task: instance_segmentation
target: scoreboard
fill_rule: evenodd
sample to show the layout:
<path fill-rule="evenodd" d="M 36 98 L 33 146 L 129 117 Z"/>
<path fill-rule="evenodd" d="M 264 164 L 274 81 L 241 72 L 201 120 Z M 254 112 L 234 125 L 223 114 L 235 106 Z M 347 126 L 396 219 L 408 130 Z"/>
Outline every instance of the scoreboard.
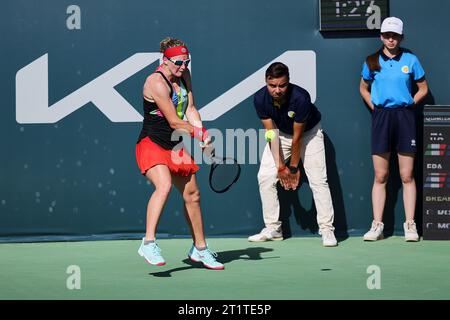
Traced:
<path fill-rule="evenodd" d="M 387 0 L 346 1 L 328 0 L 320 0 L 319 10 L 320 26 L 320 31 L 353 31 L 357 30 L 364 31 L 379 31 L 382 22 L 384 18 L 388 17 L 389 11 L 389 1 Z"/>
<path fill-rule="evenodd" d="M 423 240 L 450 240 L 450 106 L 438 105 L 428 105 L 424 107 L 423 162 Z"/>

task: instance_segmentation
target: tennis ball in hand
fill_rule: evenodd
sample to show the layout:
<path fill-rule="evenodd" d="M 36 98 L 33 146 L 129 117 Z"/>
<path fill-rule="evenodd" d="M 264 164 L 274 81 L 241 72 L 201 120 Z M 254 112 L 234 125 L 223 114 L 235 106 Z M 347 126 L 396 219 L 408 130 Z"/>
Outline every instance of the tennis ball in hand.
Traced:
<path fill-rule="evenodd" d="M 274 130 L 267 130 L 265 134 L 265 140 L 268 142 L 270 142 L 275 138 L 276 134 Z"/>

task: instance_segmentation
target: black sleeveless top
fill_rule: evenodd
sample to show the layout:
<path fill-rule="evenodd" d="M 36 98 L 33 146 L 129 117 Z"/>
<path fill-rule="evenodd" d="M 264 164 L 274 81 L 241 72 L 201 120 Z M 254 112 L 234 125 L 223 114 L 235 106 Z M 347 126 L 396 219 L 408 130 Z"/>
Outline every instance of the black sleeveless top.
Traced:
<path fill-rule="evenodd" d="M 178 143 L 182 141 L 182 136 L 172 142 L 172 133 L 175 131 L 170 126 L 166 119 L 159 109 L 156 103 L 148 101 L 144 97 L 143 102 L 144 115 L 143 124 L 137 143 L 147 136 L 154 142 L 165 149 L 170 150 L 174 148 Z M 184 99 L 174 91 L 172 85 L 162 72 L 156 70 L 156 72 L 161 74 L 164 80 L 166 81 L 170 88 L 170 95 L 175 108 L 177 108 L 177 114 L 181 119 L 184 117 L 185 107 L 183 111 L 182 104 L 187 105 L 187 87 L 183 78 L 180 78 L 182 86 L 180 84 L 180 93 L 186 93 Z"/>

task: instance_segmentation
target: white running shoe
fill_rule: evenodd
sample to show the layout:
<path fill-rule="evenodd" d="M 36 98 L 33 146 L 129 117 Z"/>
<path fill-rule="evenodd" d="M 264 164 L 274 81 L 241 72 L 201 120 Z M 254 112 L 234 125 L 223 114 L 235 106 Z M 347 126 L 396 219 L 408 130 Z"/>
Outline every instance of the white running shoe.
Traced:
<path fill-rule="evenodd" d="M 375 241 L 381 239 L 383 239 L 383 233 L 384 225 L 382 222 L 378 222 L 374 221 L 372 223 L 371 229 L 363 236 L 364 241 Z"/>
<path fill-rule="evenodd" d="M 403 225 L 405 236 L 405 241 L 410 242 L 416 242 L 419 240 L 419 236 L 417 232 L 416 225 L 414 221 L 406 221 Z"/>
<path fill-rule="evenodd" d="M 258 234 L 253 235 L 249 237 L 248 236 L 248 241 L 253 242 L 260 242 L 276 240 L 283 240 L 283 236 L 281 230 L 279 231 L 269 228 L 265 228 Z"/>
<path fill-rule="evenodd" d="M 328 247 L 333 247 L 338 245 L 338 244 L 333 231 L 329 229 L 324 229 L 326 230 L 321 231 L 322 240 L 323 242 L 323 246 Z"/>

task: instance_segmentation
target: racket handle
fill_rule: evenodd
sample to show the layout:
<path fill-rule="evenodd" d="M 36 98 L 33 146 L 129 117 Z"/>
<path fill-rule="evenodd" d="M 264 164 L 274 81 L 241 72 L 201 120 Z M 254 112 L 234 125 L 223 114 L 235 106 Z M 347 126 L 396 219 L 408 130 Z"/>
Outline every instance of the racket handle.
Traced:
<path fill-rule="evenodd" d="M 207 156 L 214 157 L 215 153 L 215 149 L 213 145 L 211 143 L 209 147 L 204 147 L 205 145 L 202 141 L 200 144 L 201 149 L 202 148 L 203 148 L 203 152 L 206 153 Z"/>

